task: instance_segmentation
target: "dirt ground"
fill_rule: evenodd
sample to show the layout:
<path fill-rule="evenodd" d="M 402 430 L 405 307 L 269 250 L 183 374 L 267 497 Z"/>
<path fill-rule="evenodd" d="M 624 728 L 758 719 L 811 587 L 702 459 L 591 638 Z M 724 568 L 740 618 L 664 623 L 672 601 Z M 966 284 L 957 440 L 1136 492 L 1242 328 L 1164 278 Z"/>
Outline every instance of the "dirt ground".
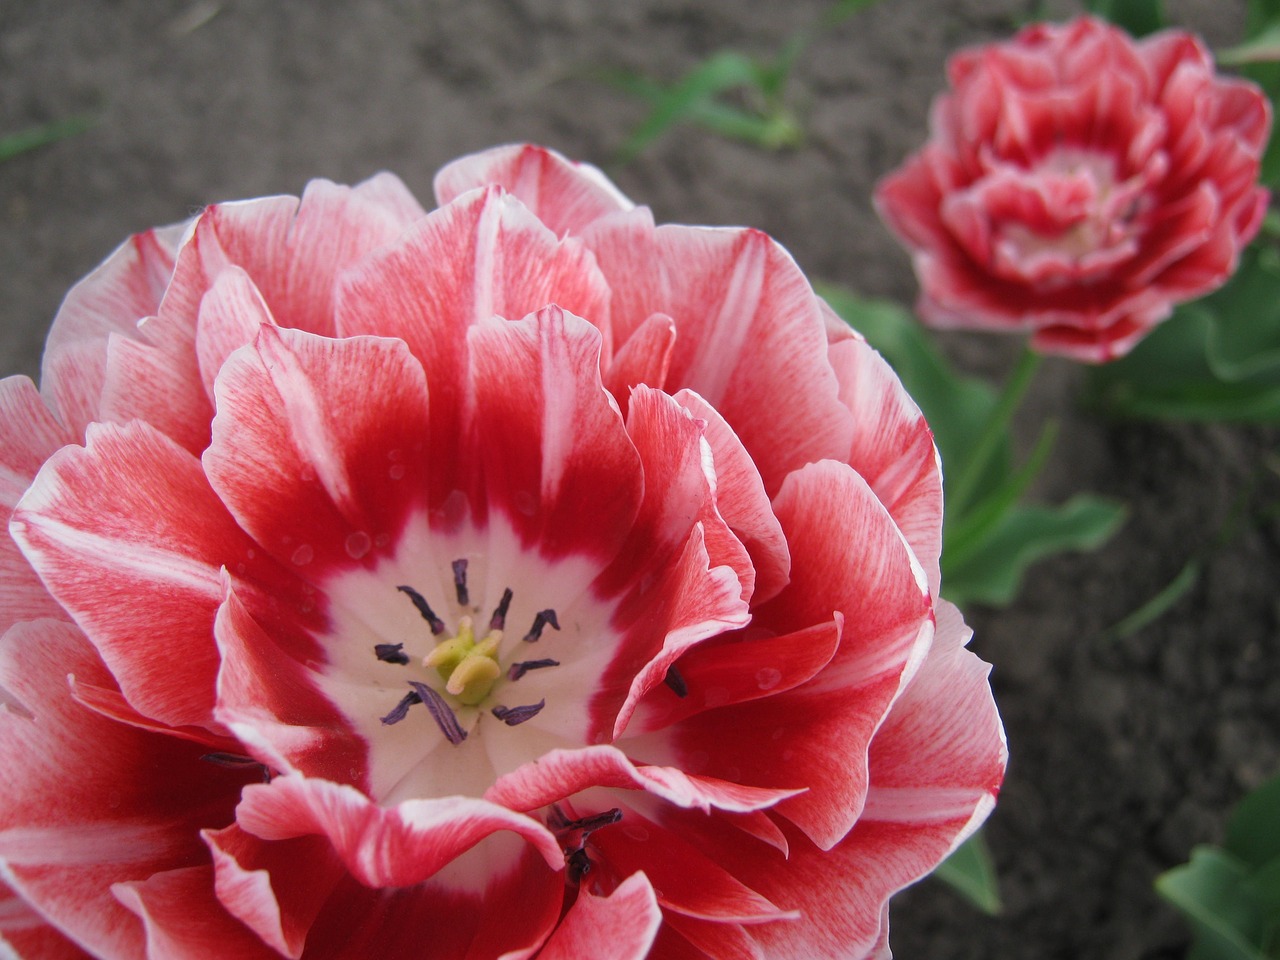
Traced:
<path fill-rule="evenodd" d="M 209 201 L 297 191 L 313 176 L 351 183 L 383 168 L 397 172 L 426 203 L 434 169 L 461 153 L 508 141 L 535 140 L 604 166 L 643 114 L 643 108 L 591 78 L 600 67 L 623 67 L 669 79 L 723 46 L 763 55 L 828 6 L 818 0 L 445 0 L 288 3 L 260 0 L 0 0 L 0 135 L 40 122 L 89 113 L 97 122 L 82 135 L 0 165 L 0 374 L 37 372 L 41 339 L 64 291 L 132 231 L 185 218 Z M 990 661 L 1012 751 L 1008 783 L 988 829 L 1007 906 L 1002 917 L 984 918 L 932 880 L 900 896 L 893 911 L 893 942 L 900 958 L 1157 960 L 1185 955 L 1187 929 L 1150 889 L 1155 874 L 1185 859 L 1193 844 L 1218 840 L 1229 805 L 1280 767 L 1280 530 L 1275 428 L 1108 423 L 1070 408 L 1079 371 L 1051 361 L 1024 414 L 1025 430 L 1050 413 L 1066 416 L 1059 448 L 1041 493 L 1050 500 L 1089 489 L 1127 500 L 1132 514 L 1124 530 L 1100 554 L 1059 558 L 1034 569 L 1017 604 L 1004 611 L 970 609 L 977 652 Z M 794 92 L 810 136 L 799 149 L 775 154 L 689 130 L 673 132 L 629 166 L 608 168 L 623 189 L 666 221 L 755 225 L 778 237 L 811 275 L 908 302 L 916 290 L 906 260 L 870 211 L 871 185 L 922 141 L 928 101 L 942 83 L 944 57 L 959 45 L 1005 36 L 1036 4 L 1011 0 L 892 0 L 874 6 L 816 42 L 798 70 Z M 1167 616 L 1124 640 L 1105 632 L 1170 581 L 1192 554 L 1204 557 L 1203 576 Z M 1244 0 L 1169 3 L 1174 18 L 1221 46 L 1240 37 Z M 1007 342 L 957 336 L 947 344 L 970 370 L 998 376 L 1013 355 Z M 1075 12 L 1057 1 L 1051 15 Z"/>

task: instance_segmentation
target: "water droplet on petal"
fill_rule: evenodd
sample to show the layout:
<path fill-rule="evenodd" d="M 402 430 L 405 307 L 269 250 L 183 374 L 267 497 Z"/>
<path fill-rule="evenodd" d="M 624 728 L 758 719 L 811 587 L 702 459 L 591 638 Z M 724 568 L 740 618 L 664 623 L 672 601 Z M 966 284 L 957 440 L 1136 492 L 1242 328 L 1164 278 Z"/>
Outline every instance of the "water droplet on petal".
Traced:
<path fill-rule="evenodd" d="M 649 831 L 642 826 L 635 824 L 624 825 L 622 832 L 631 839 L 640 842 L 644 842 L 650 839 Z"/>
<path fill-rule="evenodd" d="M 386 533 L 378 533 L 374 539 L 374 545 L 379 548 L 385 547 L 390 541 L 390 535 Z"/>
<path fill-rule="evenodd" d="M 389 477 L 393 480 L 400 480 L 406 475 L 406 467 L 402 464 L 397 464 L 392 465 L 388 470 Z"/>
<path fill-rule="evenodd" d="M 353 559 L 360 559 L 370 552 L 372 541 L 369 535 L 362 531 L 356 531 L 347 536 L 344 546 L 346 553 Z"/>
<path fill-rule="evenodd" d="M 767 691 L 772 689 L 780 683 L 782 679 L 782 672 L 775 668 L 762 668 L 756 672 L 755 678 L 759 689 L 763 691 Z"/>
<path fill-rule="evenodd" d="M 247 548 L 246 553 L 247 558 L 251 560 L 256 558 L 256 550 L 253 548 Z"/>
<path fill-rule="evenodd" d="M 292 563 L 299 566 L 303 566 L 309 563 L 314 559 L 315 553 L 313 548 L 308 544 L 303 544 L 295 549 L 291 557 Z"/>

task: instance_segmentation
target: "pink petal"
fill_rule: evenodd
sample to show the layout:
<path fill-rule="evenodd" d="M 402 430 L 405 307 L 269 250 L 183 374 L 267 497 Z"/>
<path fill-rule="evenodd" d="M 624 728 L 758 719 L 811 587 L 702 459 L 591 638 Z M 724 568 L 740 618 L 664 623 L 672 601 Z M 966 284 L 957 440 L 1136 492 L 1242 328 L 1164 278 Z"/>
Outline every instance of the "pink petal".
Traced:
<path fill-rule="evenodd" d="M 138 419 L 172 439 L 192 454 L 198 455 L 208 443 L 209 422 L 214 409 L 200 386 L 199 373 L 194 354 L 189 352 L 186 344 L 167 349 L 112 333 L 108 343 L 106 373 L 97 420 L 124 424 Z"/>
<path fill-rule="evenodd" d="M 253 543 L 240 531 L 210 489 L 197 459 L 145 423 L 90 426 L 86 447 L 65 447 L 49 460 L 14 513 L 10 531 L 53 594 L 94 641 L 134 709 L 171 726 L 211 726 L 217 655 L 210 627 L 222 595 L 219 567 L 253 564 Z"/>
<path fill-rule="evenodd" d="M 785 536 L 772 510 L 758 468 L 737 435 L 716 409 L 691 390 L 682 390 L 674 396 L 677 402 L 705 425 L 705 438 L 712 451 L 715 473 L 715 498 L 716 508 L 728 526 L 749 551 L 754 572 L 753 603 L 760 604 L 776 596 L 788 581 L 791 562 Z"/>
<path fill-rule="evenodd" d="M 605 375 L 605 384 L 619 404 L 625 417 L 631 387 L 643 384 L 661 390 L 665 383 L 675 342 L 676 326 L 669 316 L 658 313 L 648 317 L 616 353 Z"/>
<path fill-rule="evenodd" d="M 67 674 L 104 688 L 113 682 L 94 652 L 72 625 L 51 620 L 15 625 L 0 642 L 0 685 L 14 696 L 23 710 L 0 710 L 0 764 L 6 772 L 6 802 L 0 810 L 0 859 L 6 881 L 53 924 L 96 956 L 142 956 L 143 926 L 110 895 L 111 884 L 146 878 L 154 873 L 203 861 L 206 856 L 197 840 L 200 827 L 231 822 L 233 806 L 248 775 L 200 761 L 207 748 L 179 739 L 137 730 L 87 711 L 66 695 Z"/>
<path fill-rule="evenodd" d="M 630 876 L 606 897 L 596 896 L 583 887 L 577 900 L 538 955 L 539 960 L 640 960 L 646 957 L 662 922 L 662 916 L 651 885 L 642 871 Z"/>
<path fill-rule="evenodd" d="M 210 884 L 222 906 L 274 949 L 291 958 L 302 956 L 309 930 L 346 873 L 325 839 L 312 836 L 283 841 L 265 842 L 244 832 L 237 824 L 220 831 L 206 831 L 204 835 L 213 857 L 214 878 Z"/>
<path fill-rule="evenodd" d="M 554 836 L 539 821 L 484 800 L 458 797 L 405 801 L 391 808 L 378 807 L 357 789 L 287 773 L 266 785 L 253 785 L 245 790 L 235 818 L 244 830 L 265 840 L 283 840 L 312 835 L 327 837 L 351 874 L 368 887 L 402 887 L 425 881 L 477 843 L 498 831 L 510 831 L 527 840 L 554 870 L 563 867 L 563 855 Z"/>
<path fill-rule="evenodd" d="M 494 148 L 454 160 L 437 173 L 434 184 L 437 200 L 443 207 L 470 189 L 497 184 L 515 196 L 558 236 L 579 232 L 596 219 L 618 211 L 630 209 L 633 205 L 596 167 L 568 160 L 557 152 L 537 146 L 516 144 Z"/>
<path fill-rule="evenodd" d="M 664 915 L 665 931 L 668 935 L 668 942 L 674 946 L 674 935 L 687 942 L 688 956 L 704 960 L 768 960 L 761 948 L 743 924 L 724 921 L 710 921 L 670 911 Z M 658 955 L 666 958 L 669 954 L 659 951 Z M 680 948 L 680 956 L 684 956 L 684 946 Z"/>
<path fill-rule="evenodd" d="M 136 337 L 138 321 L 155 313 L 172 272 L 176 248 L 182 227 L 148 231 L 132 237 L 70 291 L 56 316 L 46 344 L 41 376 L 42 392 L 68 428 L 79 438 L 90 421 L 101 419 L 99 412 L 100 398 L 105 377 L 107 337 L 113 333 Z"/>
<path fill-rule="evenodd" d="M 51 925 L 5 885 L 0 882 L 0 953 L 9 956 L 6 949 L 15 957 L 39 958 L 43 960 L 92 960 L 91 956 Z"/>
<path fill-rule="evenodd" d="M 458 487 L 449 470 L 459 470 L 467 369 L 467 327 L 497 317 L 521 319 L 551 303 L 591 321 L 605 332 L 604 355 L 612 353 L 608 340 L 609 292 L 589 252 L 575 239 L 561 242 L 518 201 L 495 187 L 466 195 L 427 216 L 394 244 L 373 255 L 344 275 L 337 294 L 338 334 L 370 334 L 402 338 L 423 365 L 431 391 L 431 438 L 437 466 L 433 473 L 433 490 L 445 491 L 433 503 Z"/>
<path fill-rule="evenodd" d="M 840 383 L 840 398 L 855 416 L 854 442 L 847 461 L 864 478 L 891 515 L 926 572 L 931 593 L 936 594 L 940 586 L 939 560 L 942 538 L 942 482 L 941 465 L 929 426 L 891 368 L 864 340 L 846 340 L 830 347 L 830 357 Z"/>
<path fill-rule="evenodd" d="M 274 324 L 274 320 L 261 295 L 246 272 L 239 267 L 229 266 L 219 275 L 202 299 L 198 315 L 195 344 L 202 381 L 208 398 L 214 400 L 214 382 L 224 362 L 238 348 L 252 342 L 262 324 Z"/>
<path fill-rule="evenodd" d="M 73 441 L 73 437 L 50 413 L 31 381 L 25 377 L 15 376 L 0 380 L 0 516 L 7 518 L 34 478 L 44 461 L 63 445 Z M 19 621 L 43 618 L 66 618 L 66 614 L 53 599 L 12 539 L 0 534 L 0 633 Z"/>
<path fill-rule="evenodd" d="M 203 463 L 211 484 L 238 522 L 271 554 L 312 580 L 358 561 L 371 565 L 383 547 L 395 543 L 414 508 L 422 507 L 434 448 L 428 428 L 428 397 L 421 367 L 399 341 L 363 337 L 337 341 L 294 330 L 262 326 L 253 345 L 234 354 L 223 367 L 216 388 L 218 412 Z"/>
<path fill-rule="evenodd" d="M 635 520 L 642 489 L 640 462 L 617 408 L 600 381 L 600 334 L 592 325 L 551 305 L 522 321 L 487 320 L 472 327 L 469 337 L 478 465 L 482 468 L 488 503 L 505 515 L 525 546 L 553 559 L 582 553 L 606 564 L 615 557 Z"/>
<path fill-rule="evenodd" d="M 117 883 L 111 890 L 120 902 L 142 920 L 146 929 L 147 957 L 163 957 L 170 960 L 277 960 L 278 954 L 229 914 L 214 895 L 213 870 L 208 866 L 182 868 L 154 874 L 145 880 Z"/>
<path fill-rule="evenodd" d="M 259 758 L 277 770 L 294 771 L 368 788 L 367 753 L 365 745 L 350 728 L 344 716 L 316 688 L 313 679 L 321 653 L 304 642 L 292 641 L 283 631 L 267 632 L 256 622 L 229 584 L 224 580 L 225 599 L 218 611 L 214 629 L 221 661 L 217 681 L 217 719 L 228 726 Z"/>
<path fill-rule="evenodd" d="M 848 412 L 838 401 L 836 384 L 826 357 L 825 323 L 817 300 L 803 274 L 785 251 L 762 233 L 750 230 L 697 228 L 673 225 L 655 228 L 647 211 L 638 210 L 597 221 L 585 235 L 612 290 L 613 328 L 621 345 L 656 311 L 669 315 L 676 322 L 677 334 L 666 389 L 691 388 L 717 409 L 732 426 L 761 469 L 767 491 L 776 492 L 786 474 L 812 460 L 844 455 L 853 429 Z M 786 416 L 759 417 L 760 409 L 786 410 Z"/>
<path fill-rule="evenodd" d="M 616 747 L 602 745 L 570 750 L 553 750 L 499 778 L 485 793 L 485 800 L 516 810 L 532 811 L 593 787 L 642 790 L 677 806 L 705 811 L 716 809 L 737 812 L 753 811 L 769 807 L 799 791 L 759 789 L 706 777 L 692 776 L 676 768 L 635 764 Z"/>

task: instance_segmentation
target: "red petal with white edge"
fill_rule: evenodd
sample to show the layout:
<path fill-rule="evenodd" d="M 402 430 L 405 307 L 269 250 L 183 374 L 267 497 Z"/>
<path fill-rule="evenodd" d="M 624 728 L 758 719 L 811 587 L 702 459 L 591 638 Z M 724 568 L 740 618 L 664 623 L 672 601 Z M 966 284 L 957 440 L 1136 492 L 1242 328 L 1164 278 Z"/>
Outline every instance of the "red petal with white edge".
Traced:
<path fill-rule="evenodd" d="M 42 392 L 71 431 L 79 438 L 89 422 L 100 419 L 99 404 L 105 377 L 107 337 L 113 332 L 136 338 L 138 321 L 155 313 L 172 272 L 176 247 L 181 233 L 181 226 L 141 233 L 129 239 L 69 292 L 52 324 L 42 363 Z"/>
<path fill-rule="evenodd" d="M 119 901 L 142 920 L 146 930 L 147 956 L 169 960 L 278 960 L 278 954 L 230 914 L 214 895 L 213 870 L 208 865 L 177 869 L 155 874 L 144 880 L 116 884 L 111 890 Z"/>
<path fill-rule="evenodd" d="M 668 948 L 655 951 L 655 956 L 668 960 L 672 953 L 677 957 L 689 957 L 698 960 L 767 960 L 761 948 L 740 923 L 710 921 L 691 917 L 672 911 L 664 915 Z M 678 934 L 688 945 L 677 945 L 674 934 Z"/>
<path fill-rule="evenodd" d="M 868 782 L 867 747 L 883 718 L 927 652 L 933 635 L 932 607 L 924 576 L 892 519 L 863 479 L 849 466 L 828 461 L 809 466 L 790 476 L 774 503 L 795 559 L 790 586 L 757 613 L 753 627 L 780 628 L 784 625 L 830 622 L 833 610 L 844 615 L 844 627 L 839 647 L 831 662 L 808 683 L 779 695 L 697 714 L 667 731 L 667 736 L 685 768 L 701 774 L 777 788 L 809 787 L 807 792 L 781 803 L 778 809 L 825 850 L 841 840 L 861 814 Z"/>
<path fill-rule="evenodd" d="M 498 147 L 451 161 L 436 174 L 434 185 L 437 200 L 443 207 L 470 189 L 497 184 L 517 197 L 557 235 L 576 234 L 597 218 L 634 206 L 597 167 L 569 160 L 557 152 L 539 146 L 518 144 Z"/>
<path fill-rule="evenodd" d="M 563 905 L 564 878 L 550 869 L 537 854 L 525 847 L 506 870 L 495 869 L 492 861 L 476 864 L 483 877 L 469 888 L 452 887 L 444 882 L 428 881 L 405 888 L 372 890 L 347 877 L 332 895 L 309 932 L 305 960 L 350 960 L 354 957 L 393 960 L 531 960 L 559 920 Z M 291 880 L 285 876 L 279 885 L 284 886 Z"/>
<path fill-rule="evenodd" d="M 976 829 L 993 805 L 1003 777 L 1007 754 L 1003 731 L 987 678 L 991 667 L 964 648 L 972 634 L 953 605 L 940 601 L 937 610 L 937 633 L 930 653 L 872 741 L 870 753 L 871 784 L 862 818 L 907 823 L 971 819 L 970 829 Z M 957 845 L 964 837 L 957 835 L 952 842 Z"/>
<path fill-rule="evenodd" d="M 776 905 L 726 870 L 713 858 L 680 835 L 628 809 L 616 826 L 593 832 L 590 845 L 613 874 L 624 876 L 643 870 L 652 883 L 658 901 L 662 908 L 696 918 L 753 924 L 798 918 Z"/>
<path fill-rule="evenodd" d="M 367 754 L 365 744 L 350 730 L 345 718 L 312 684 L 313 668 L 306 666 L 321 657 L 311 645 L 266 631 L 252 617 L 229 583 L 224 583 L 226 598 L 218 612 L 214 628 L 221 660 L 217 683 L 217 715 L 259 759 L 275 769 L 293 771 L 368 788 Z"/>
<path fill-rule="evenodd" d="M 651 885 L 644 873 L 640 872 L 629 877 L 606 897 L 596 896 L 583 888 L 574 904 L 538 956 L 542 960 L 644 960 L 663 920 Z"/>
<path fill-rule="evenodd" d="M 801 791 L 760 789 L 705 777 L 689 775 L 676 768 L 635 764 L 616 747 L 600 745 L 572 750 L 553 750 L 497 780 L 485 793 L 486 800 L 514 810 L 532 811 L 593 787 L 606 787 L 645 791 L 677 806 L 707 811 L 714 809 L 743 812 L 767 808 Z"/>
<path fill-rule="evenodd" d="M 92 960 L 91 956 L 49 924 L 24 901 L 10 890 L 6 885 L 0 882 L 0 955 L 9 958 L 38 958 L 42 960 Z"/>
<path fill-rule="evenodd" d="M 296 958 L 302 955 L 309 930 L 339 883 L 347 874 L 325 838 L 311 836 L 282 841 L 265 842 L 244 832 L 237 824 L 220 831 L 206 831 L 204 835 L 213 857 L 215 877 L 210 884 L 222 906 L 271 946 L 287 957 Z"/>
<path fill-rule="evenodd" d="M 269 552 L 308 578 L 322 578 L 327 571 L 361 561 L 370 565 L 385 545 L 394 544 L 413 508 L 421 507 L 434 445 L 428 429 L 428 398 L 422 368 L 399 341 L 368 337 L 336 340 L 292 330 L 263 325 L 253 345 L 241 349 L 225 363 L 216 385 L 218 412 L 203 463 L 211 484 L 238 522 Z"/>
<path fill-rule="evenodd" d="M 200 386 L 198 366 L 185 345 L 176 352 L 112 333 L 108 345 L 106 374 L 98 416 L 102 422 L 128 423 L 134 420 L 143 420 L 197 456 L 207 444 L 213 407 Z"/>
<path fill-rule="evenodd" d="M 36 475 L 45 460 L 63 445 L 72 442 L 74 438 L 51 414 L 31 381 L 26 377 L 14 376 L 0 380 L 0 516 L 7 518 Z M 8 536 L 0 535 L 0 633 L 19 621 L 43 618 L 66 618 L 66 614 L 53 599 L 37 575 Z"/>
<path fill-rule="evenodd" d="M 451 471 L 461 470 L 463 407 L 466 391 L 468 326 L 497 317 L 520 319 L 552 303 L 593 322 L 605 332 L 604 354 L 609 357 L 608 314 L 610 293 L 590 253 L 577 240 L 560 241 L 517 200 L 495 187 L 466 195 L 427 216 L 395 244 L 371 256 L 343 277 L 337 295 L 338 335 L 371 334 L 403 338 L 425 369 L 432 396 L 431 435 L 436 467 L 433 471 L 431 503 L 438 507 L 457 486 Z M 521 380 L 508 374 L 503 381 L 513 385 Z"/>
<path fill-rule="evenodd" d="M 633 733 L 653 731 L 670 726 L 705 710 L 779 695 L 810 680 L 828 664 L 838 649 L 844 618 L 838 614 L 831 622 L 780 636 L 730 635 L 709 640 L 691 649 L 679 659 L 675 668 L 684 683 L 684 696 L 678 695 L 666 684 L 653 688 L 642 703 L 630 728 Z"/>
<path fill-rule="evenodd" d="M 222 594 L 219 570 L 222 566 L 263 566 L 253 558 L 253 543 L 235 524 L 208 485 L 197 459 L 145 423 L 123 426 L 94 424 L 88 430 L 87 447 L 64 447 L 49 460 L 14 513 L 10 531 L 53 594 L 94 642 L 134 709 L 171 726 L 212 726 L 214 684 L 218 663 L 211 628 Z"/>
<path fill-rule="evenodd" d="M 641 463 L 616 406 L 600 379 L 601 336 L 595 327 L 553 305 L 517 322 L 488 319 L 469 330 L 471 387 L 474 399 L 474 434 L 479 449 L 466 455 L 482 468 L 488 504 L 504 513 L 525 545 L 552 559 L 582 553 L 607 564 L 616 555 L 633 524 L 642 496 Z"/>
<path fill-rule="evenodd" d="M 214 400 L 214 382 L 224 362 L 238 348 L 252 342 L 262 324 L 274 324 L 274 320 L 259 291 L 242 268 L 231 266 L 222 272 L 201 300 L 196 331 L 196 349 L 202 381 L 209 399 Z"/>
<path fill-rule="evenodd" d="M 391 808 L 379 807 L 357 789 L 287 773 L 268 784 L 247 787 L 236 813 L 237 822 L 249 833 L 269 841 L 314 835 L 327 837 L 349 871 L 359 881 L 369 887 L 406 886 L 426 880 L 477 843 L 498 831 L 510 831 L 526 839 L 555 870 L 563 867 L 563 855 L 554 836 L 540 822 L 484 800 L 460 797 L 405 801 Z"/>
<path fill-rule="evenodd" d="M 230 823 L 243 783 L 252 776 L 200 761 L 206 748 L 180 739 L 152 734 L 103 718 L 75 703 L 66 692 L 68 674 L 104 688 L 113 680 L 75 626 L 53 620 L 15 625 L 0 642 L 0 686 L 12 692 L 25 711 L 0 710 L 0 765 L 6 772 L 5 804 L 0 808 L 0 864 L 6 881 L 53 924 L 95 956 L 134 957 L 143 956 L 143 926 L 111 896 L 110 886 L 207 859 L 197 835 L 202 826 Z"/>
<path fill-rule="evenodd" d="M 927 574 L 930 591 L 936 595 L 940 585 L 939 559 L 942 539 L 942 483 L 941 466 L 930 429 L 916 404 L 911 400 L 895 373 L 878 353 L 861 339 L 847 339 L 830 346 L 830 358 L 840 384 L 840 398 L 853 414 L 855 426 L 854 439 L 847 461 L 868 482 L 897 524 Z"/>
<path fill-rule="evenodd" d="M 675 395 L 676 401 L 698 419 L 705 423 L 705 437 L 712 450 L 715 472 L 717 510 L 750 553 L 755 576 L 752 600 L 757 605 L 775 597 L 788 582 L 791 562 L 785 536 L 771 506 L 757 467 L 737 435 L 716 409 L 691 390 L 682 390 Z"/>
<path fill-rule="evenodd" d="M 677 332 L 673 320 L 664 314 L 658 313 L 649 317 L 616 352 L 605 374 L 604 382 L 626 416 L 631 388 L 641 384 L 657 389 L 664 388 Z"/>
<path fill-rule="evenodd" d="M 789 255 L 765 235 L 753 230 L 700 228 L 672 225 L 655 228 L 646 209 L 601 219 L 584 234 L 613 292 L 611 321 L 620 346 L 656 311 L 672 316 L 678 328 L 666 388 L 691 387 L 725 416 L 761 468 L 766 490 L 776 492 L 786 474 L 812 460 L 844 456 L 850 445 L 853 427 L 849 411 L 838 401 L 836 381 L 827 359 L 824 318 L 809 283 Z M 760 410 L 778 411 L 778 416 L 760 416 Z"/>

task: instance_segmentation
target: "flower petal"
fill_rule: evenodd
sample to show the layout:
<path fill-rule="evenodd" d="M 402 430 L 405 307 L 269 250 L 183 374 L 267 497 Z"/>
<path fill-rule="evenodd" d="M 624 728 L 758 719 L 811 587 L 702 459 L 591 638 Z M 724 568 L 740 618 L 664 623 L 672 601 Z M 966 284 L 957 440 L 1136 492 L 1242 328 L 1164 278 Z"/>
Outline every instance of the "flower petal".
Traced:
<path fill-rule="evenodd" d="M 517 197 L 557 235 L 580 233 L 588 224 L 601 217 L 634 206 L 599 169 L 588 164 L 570 161 L 555 151 L 529 144 L 515 144 L 491 149 L 454 160 L 437 173 L 434 184 L 437 200 L 443 207 L 470 189 L 497 184 Z"/>
<path fill-rule="evenodd" d="M 0 955 L 8 957 L 37 957 L 41 960 L 92 960 L 91 956 L 57 930 L 4 884 L 0 882 Z"/>
<path fill-rule="evenodd" d="M 642 960 L 646 957 L 662 922 L 662 914 L 658 906 L 652 886 L 642 871 L 629 877 L 606 897 L 596 896 L 586 889 L 581 890 L 577 900 L 538 955 L 540 960 Z"/>

